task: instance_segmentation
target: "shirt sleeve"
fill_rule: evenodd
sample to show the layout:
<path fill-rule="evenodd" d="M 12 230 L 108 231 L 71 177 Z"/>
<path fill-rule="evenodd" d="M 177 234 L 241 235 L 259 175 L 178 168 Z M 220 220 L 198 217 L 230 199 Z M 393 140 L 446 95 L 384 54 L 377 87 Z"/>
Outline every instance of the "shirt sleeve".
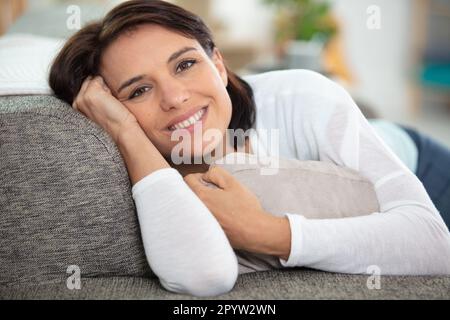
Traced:
<path fill-rule="evenodd" d="M 184 181 L 179 172 L 172 168 L 166 168 L 154 172 L 135 184 L 132 189 L 133 198 L 135 202 L 146 256 L 149 264 L 153 271 L 158 277 L 163 287 L 174 292 L 191 294 L 197 296 L 215 296 L 230 291 L 234 286 L 238 273 L 238 265 L 236 256 L 221 226 L 209 210 Z"/>
<path fill-rule="evenodd" d="M 298 114 L 295 120 L 306 124 L 295 132 L 298 141 L 305 141 L 304 136 L 311 137 L 308 147 L 318 153 L 320 160 L 329 162 L 356 170 L 369 179 L 374 185 L 381 210 L 367 216 L 321 220 L 307 219 L 299 214 L 287 213 L 291 228 L 291 252 L 287 261 L 280 259 L 280 263 L 286 267 L 303 266 L 327 271 L 357 274 L 368 273 L 372 266 L 377 266 L 382 274 L 400 275 L 441 274 L 450 274 L 450 234 L 445 224 L 420 181 L 398 158 L 377 135 L 347 92 L 336 84 L 323 77 L 322 82 L 328 82 L 319 93 L 308 93 L 309 102 L 302 101 L 314 110 Z"/>

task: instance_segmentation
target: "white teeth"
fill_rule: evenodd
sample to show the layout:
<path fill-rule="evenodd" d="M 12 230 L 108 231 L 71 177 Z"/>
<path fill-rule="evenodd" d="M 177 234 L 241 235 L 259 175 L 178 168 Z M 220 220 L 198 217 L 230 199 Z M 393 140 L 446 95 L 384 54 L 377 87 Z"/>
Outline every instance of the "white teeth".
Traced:
<path fill-rule="evenodd" d="M 206 110 L 202 109 L 194 115 L 188 119 L 173 126 L 169 128 L 170 130 L 183 129 L 192 125 L 199 121 L 202 117 L 204 115 L 205 111 Z"/>

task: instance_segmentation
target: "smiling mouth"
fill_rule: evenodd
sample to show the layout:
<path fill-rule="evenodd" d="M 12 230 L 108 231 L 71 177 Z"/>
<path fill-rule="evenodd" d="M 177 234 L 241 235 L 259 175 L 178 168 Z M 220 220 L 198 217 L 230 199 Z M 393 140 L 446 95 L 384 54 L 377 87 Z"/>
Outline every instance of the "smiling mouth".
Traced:
<path fill-rule="evenodd" d="M 202 121 L 205 115 L 208 108 L 208 105 L 200 110 L 195 114 L 186 120 L 174 125 L 167 128 L 167 130 L 171 131 L 172 132 L 176 130 L 187 129 L 191 128 L 192 127 L 197 123 Z"/>

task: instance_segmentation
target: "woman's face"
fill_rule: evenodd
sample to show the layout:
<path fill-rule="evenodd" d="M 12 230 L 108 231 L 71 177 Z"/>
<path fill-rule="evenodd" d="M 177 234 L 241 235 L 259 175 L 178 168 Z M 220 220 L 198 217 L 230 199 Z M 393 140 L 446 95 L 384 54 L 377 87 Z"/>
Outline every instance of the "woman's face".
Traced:
<path fill-rule="evenodd" d="M 232 110 L 231 101 L 226 89 L 227 83 L 227 74 L 221 55 L 216 49 L 210 58 L 196 40 L 188 38 L 174 32 L 155 25 L 143 25 L 132 31 L 122 35 L 107 48 L 102 55 L 100 73 L 116 98 L 121 101 L 136 118 L 148 137 L 159 151 L 166 157 L 170 157 L 172 150 L 180 141 L 171 141 L 171 135 L 183 128 L 188 129 L 186 119 L 197 120 L 195 124 L 197 128 L 201 126 L 203 134 L 207 129 L 217 129 L 223 138 L 231 120 Z M 192 141 L 190 154 L 203 155 L 206 149 L 210 151 L 219 145 L 221 141 L 211 141 L 191 132 Z M 202 142 L 200 151 L 199 144 L 199 138 Z"/>

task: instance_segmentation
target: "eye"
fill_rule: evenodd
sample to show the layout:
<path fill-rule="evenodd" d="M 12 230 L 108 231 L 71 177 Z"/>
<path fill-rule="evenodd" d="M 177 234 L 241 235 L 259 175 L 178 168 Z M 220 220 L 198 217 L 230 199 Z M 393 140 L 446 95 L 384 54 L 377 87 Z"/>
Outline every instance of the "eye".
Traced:
<path fill-rule="evenodd" d="M 136 90 L 131 94 L 129 98 L 130 100 L 138 97 L 142 95 L 146 92 L 150 90 L 152 88 L 147 86 L 145 87 L 141 87 Z"/>
<path fill-rule="evenodd" d="M 177 66 L 177 70 L 175 71 L 179 72 L 184 71 L 191 68 L 196 62 L 196 60 L 187 60 L 182 62 Z"/>

